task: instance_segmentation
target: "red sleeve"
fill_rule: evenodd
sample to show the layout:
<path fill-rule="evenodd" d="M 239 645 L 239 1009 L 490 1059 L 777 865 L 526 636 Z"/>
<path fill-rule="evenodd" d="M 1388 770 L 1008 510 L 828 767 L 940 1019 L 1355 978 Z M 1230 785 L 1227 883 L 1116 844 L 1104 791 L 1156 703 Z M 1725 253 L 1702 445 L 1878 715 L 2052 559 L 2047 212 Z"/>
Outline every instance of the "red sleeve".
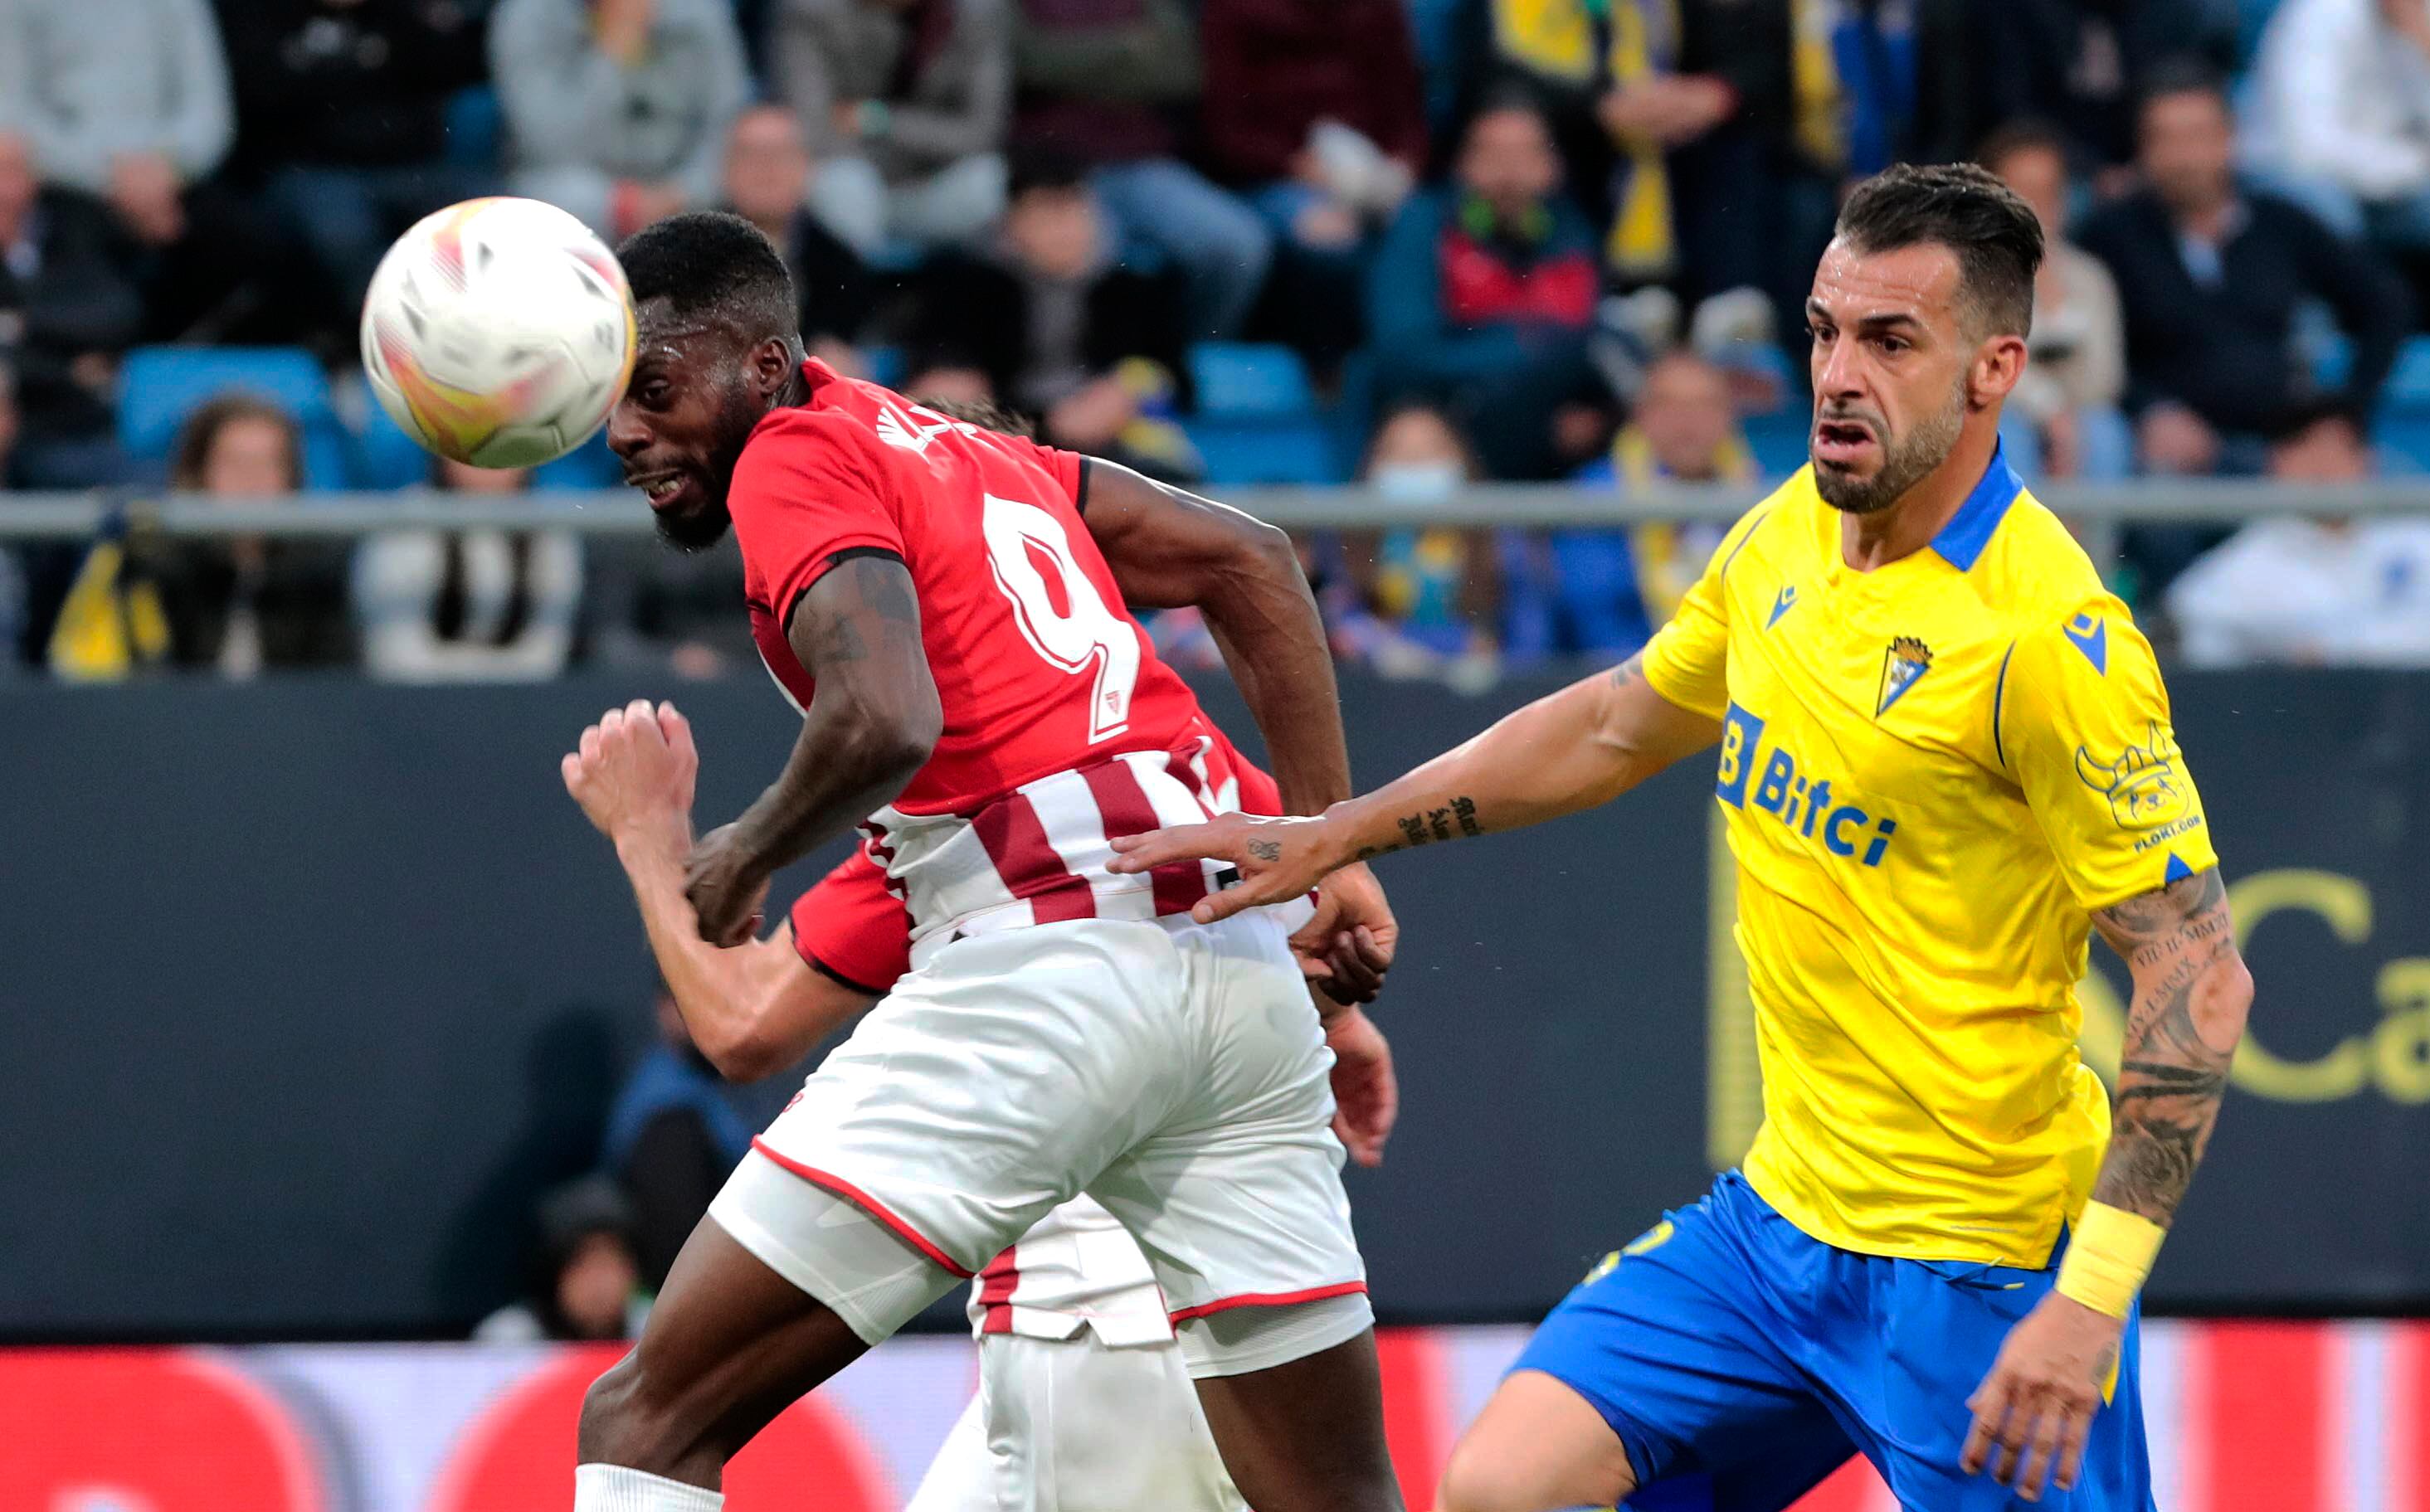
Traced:
<path fill-rule="evenodd" d="M 1073 501 L 1076 509 L 1086 514 L 1087 459 L 1084 455 L 1041 444 L 1028 438 L 1006 433 L 993 433 L 1007 449 L 1044 469 Z"/>
<path fill-rule="evenodd" d="M 856 988 L 881 995 L 909 970 L 909 919 L 904 903 L 887 889 L 885 875 L 864 847 L 841 863 L 794 903 L 791 912 L 794 947 L 807 964 Z"/>
<path fill-rule="evenodd" d="M 903 556 L 904 546 L 890 478 L 854 422 L 838 414 L 793 409 L 777 411 L 760 424 L 739 460 L 729 492 L 729 508 L 745 560 L 746 587 L 780 623 L 788 622 L 795 601 L 845 554 L 858 548 Z"/>

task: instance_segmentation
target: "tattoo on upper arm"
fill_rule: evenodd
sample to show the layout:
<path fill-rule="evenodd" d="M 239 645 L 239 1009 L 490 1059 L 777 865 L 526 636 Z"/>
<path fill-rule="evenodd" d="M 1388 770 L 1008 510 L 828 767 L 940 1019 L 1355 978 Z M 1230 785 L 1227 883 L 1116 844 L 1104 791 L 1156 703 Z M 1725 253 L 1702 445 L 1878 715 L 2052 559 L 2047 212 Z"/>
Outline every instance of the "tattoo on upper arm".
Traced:
<path fill-rule="evenodd" d="M 2115 1127 L 2093 1197 L 2166 1224 L 2181 1200 L 2213 1129 L 2241 1026 L 2242 1004 L 2235 1005 L 2234 1023 L 2205 1025 L 2217 973 L 2235 966 L 2237 951 L 2222 881 L 2215 868 L 2099 912 L 2094 923 L 2132 967 L 2135 982 L 2115 1099 Z"/>
<path fill-rule="evenodd" d="M 1609 675 L 1609 682 L 1614 689 L 1624 689 L 1642 680 L 1642 653 L 1634 655 L 1612 670 Z"/>
<path fill-rule="evenodd" d="M 917 649 L 920 644 L 919 606 L 907 566 L 893 557 L 867 556 L 841 561 L 804 594 L 790 639 L 808 669 L 830 668 L 865 661 L 880 649 Z"/>

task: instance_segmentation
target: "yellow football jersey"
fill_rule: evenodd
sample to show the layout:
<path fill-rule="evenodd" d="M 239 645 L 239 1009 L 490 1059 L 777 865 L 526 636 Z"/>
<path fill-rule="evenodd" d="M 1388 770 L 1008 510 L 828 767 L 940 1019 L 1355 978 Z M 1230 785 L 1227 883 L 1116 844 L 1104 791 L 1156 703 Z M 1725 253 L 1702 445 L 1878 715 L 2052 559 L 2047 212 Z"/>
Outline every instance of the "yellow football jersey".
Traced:
<path fill-rule="evenodd" d="M 1843 564 L 1839 520 L 1803 471 L 1735 525 L 1673 621 L 1645 648 L 1644 676 L 1669 701 L 1723 722 L 1716 786 L 1739 878 L 1738 935 L 1756 1007 L 1765 1120 L 1743 1168 L 1757 1191 L 1809 1236 L 1863 1254 L 2041 1266 L 2089 1192 L 2109 1125 L 2106 1093 L 2076 1054 L 2090 913 L 2216 864 L 2209 829 L 2172 734 L 2168 699 L 2149 644 L 2065 528 L 1996 455 L 1984 479 L 1928 548 L 1868 573 Z"/>

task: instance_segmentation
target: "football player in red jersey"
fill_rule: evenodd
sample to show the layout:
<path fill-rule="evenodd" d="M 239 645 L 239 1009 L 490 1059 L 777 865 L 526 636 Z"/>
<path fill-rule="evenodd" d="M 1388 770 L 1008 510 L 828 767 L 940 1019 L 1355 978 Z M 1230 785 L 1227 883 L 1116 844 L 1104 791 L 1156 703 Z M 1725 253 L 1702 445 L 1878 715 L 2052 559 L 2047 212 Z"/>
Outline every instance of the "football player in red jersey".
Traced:
<path fill-rule="evenodd" d="M 718 1506 L 722 1465 L 773 1416 L 989 1261 L 1053 1206 L 1084 1190 L 1117 1217 L 1149 1256 L 1226 1468 L 1260 1512 L 1398 1508 L 1385 1441 L 1364 1271 L 1349 1228 L 1323 1035 L 1280 922 L 1264 911 L 1203 927 L 1188 912 L 1230 874 L 1197 862 L 1117 877 L 1111 839 L 1213 812 L 1209 739 L 1189 688 L 1159 662 L 1127 608 L 1195 605 L 1220 641 L 1266 742 L 1286 808 L 1311 813 L 1349 794 L 1346 756 L 1324 636 L 1294 555 L 1280 532 L 1117 467 L 982 429 L 804 359 L 784 263 L 761 234 L 736 217 L 695 213 L 659 223 L 619 248 L 641 318 L 640 357 L 608 438 L 671 540 L 699 547 L 733 524 L 743 550 L 746 603 L 764 661 L 805 721 L 784 773 L 737 821 L 705 837 L 687 860 L 685 890 L 706 940 L 747 940 L 774 871 L 858 823 L 908 912 L 912 967 L 760 1138 L 679 1258 L 639 1347 L 592 1388 L 581 1420 L 576 1512 L 702 1512 Z M 1334 949 L 1391 949 L 1391 918 L 1371 876 L 1355 871 L 1328 885 L 1309 933 Z"/>
<path fill-rule="evenodd" d="M 1150 1263 L 1104 1208 L 1083 1194 L 1055 1208 L 980 1272 L 967 1307 L 980 1348 L 980 1389 L 938 1451 L 906 1512 L 1246 1512 L 1204 1424 Z M 772 933 L 746 946 L 722 950 L 704 942 L 680 887 L 699 758 L 688 722 L 670 706 L 637 702 L 563 769 L 569 789 L 591 822 L 614 842 L 641 906 L 654 954 L 701 1051 L 729 1079 L 751 1081 L 788 1068 L 866 1009 L 908 971 L 908 913 L 863 846 L 799 897 Z M 1377 1165 L 1395 1118 L 1397 1099 L 1389 1045 L 1361 1010 L 1326 996 L 1315 1001 L 1335 1057 L 1336 1130 L 1359 1164 Z M 1268 815 L 1281 807 L 1273 784 L 1209 725 L 1220 806 Z M 1355 994 L 1378 986 L 1371 977 L 1347 984 Z"/>

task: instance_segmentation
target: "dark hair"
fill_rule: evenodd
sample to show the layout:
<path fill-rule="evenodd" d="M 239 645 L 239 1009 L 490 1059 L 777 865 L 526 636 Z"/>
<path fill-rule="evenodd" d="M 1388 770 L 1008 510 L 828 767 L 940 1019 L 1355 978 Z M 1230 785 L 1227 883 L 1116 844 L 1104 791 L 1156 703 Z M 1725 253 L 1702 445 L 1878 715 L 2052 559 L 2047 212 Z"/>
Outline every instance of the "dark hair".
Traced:
<path fill-rule="evenodd" d="M 284 461 L 291 489 L 302 488 L 303 476 L 301 430 L 295 419 L 283 407 L 268 399 L 248 391 L 225 391 L 193 409 L 180 429 L 173 448 L 170 474 L 172 485 L 182 490 L 201 490 L 210 456 L 222 433 L 232 424 L 246 421 L 263 421 L 277 426 L 284 440 Z"/>
<path fill-rule="evenodd" d="M 1081 190 L 1086 182 L 1086 169 L 1074 155 L 1051 145 L 1025 145 L 1014 150 L 1007 166 L 1007 200 L 1016 200 L 1032 191 L 1074 192 Z"/>
<path fill-rule="evenodd" d="M 691 211 L 667 217 L 627 238 L 617 250 L 636 306 L 661 299 L 678 318 L 703 318 L 725 324 L 749 341 L 796 336 L 799 320 L 792 282 L 782 255 L 763 232 L 743 217 L 720 211 Z"/>
<path fill-rule="evenodd" d="M 2004 160 L 2017 154 L 2032 151 L 2045 151 L 2057 155 L 2064 162 L 2068 155 L 2067 141 L 2055 125 L 2037 117 L 2019 117 L 2003 124 L 1985 138 L 1974 156 L 1976 161 L 1996 173 Z"/>
<path fill-rule="evenodd" d="M 1544 128 L 1548 137 L 1552 134 L 1551 119 L 1543 100 L 1538 93 L 1516 82 L 1506 82 L 1490 88 L 1460 125 L 1458 139 L 1464 146 L 1478 121 L 1490 115 L 1517 112 L 1531 116 Z"/>
<path fill-rule="evenodd" d="M 969 401 L 932 396 L 914 398 L 915 403 L 945 417 L 985 429 L 1021 438 L 1035 438 L 1036 428 L 1032 422 L 990 401 Z"/>
<path fill-rule="evenodd" d="M 2192 93 L 2205 94 L 2213 99 L 2223 112 L 2233 113 L 2227 83 L 2216 69 L 2196 56 L 2178 56 L 2159 59 L 2146 72 L 2136 91 L 2136 118 L 2139 125 L 2151 106 L 2160 99 Z"/>
<path fill-rule="evenodd" d="M 1987 169 L 1977 164 L 1917 166 L 1900 163 L 1860 183 L 1849 195 L 1840 211 L 1835 234 L 1860 254 L 1877 254 L 1917 244 L 1937 243 L 1951 249 L 1959 263 L 1961 299 L 1972 323 L 1986 334 L 2029 334 L 2036 274 L 2043 259 L 2043 239 L 2039 220 L 2026 203 Z"/>

